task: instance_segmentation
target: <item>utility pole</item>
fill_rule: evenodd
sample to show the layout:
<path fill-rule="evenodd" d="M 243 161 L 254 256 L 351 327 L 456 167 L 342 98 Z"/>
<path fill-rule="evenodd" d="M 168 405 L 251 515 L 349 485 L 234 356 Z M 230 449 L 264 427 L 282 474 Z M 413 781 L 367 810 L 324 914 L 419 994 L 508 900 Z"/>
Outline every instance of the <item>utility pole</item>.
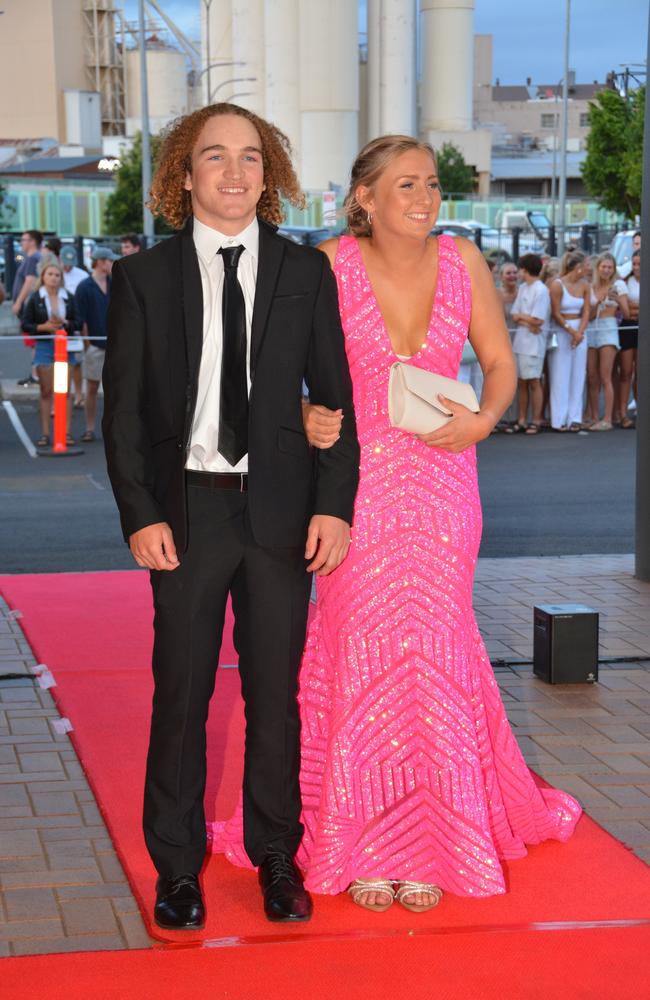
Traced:
<path fill-rule="evenodd" d="M 564 253 L 565 239 L 566 209 L 566 185 L 568 130 L 568 93 L 569 71 L 569 48 L 571 0 L 566 0 L 566 15 L 564 45 L 563 107 L 562 120 L 562 135 L 560 157 L 559 202 L 558 252 L 560 256 Z"/>
<path fill-rule="evenodd" d="M 552 169 L 551 192 L 551 222 L 554 227 L 557 222 L 556 216 L 557 202 L 557 163 L 558 141 L 558 126 L 559 122 L 558 103 L 559 90 L 562 80 L 555 87 L 553 110 L 553 148 Z"/>
<path fill-rule="evenodd" d="M 650 359 L 650 345 L 647 336 L 640 335 L 639 340 L 637 362 L 638 388 L 637 392 L 636 449 L 636 516 L 635 545 L 635 577 L 646 582 L 650 581 Z M 647 331 L 650 320 L 650 126 L 644 129 L 643 162 L 642 211 L 641 223 L 642 241 L 645 251 L 641 258 L 639 329 Z M 645 121 L 650 124 L 650 88 L 646 86 L 645 99 Z M 648 66 L 650 66 L 650 18 L 649 14 L 648 55 Z"/>
<path fill-rule="evenodd" d="M 210 9 L 212 0 L 203 0 L 205 8 L 206 22 L 206 71 L 207 75 L 206 79 L 207 99 L 206 104 L 211 104 L 211 76 L 210 31 Z"/>
<path fill-rule="evenodd" d="M 154 225 L 152 213 L 147 206 L 151 185 L 151 155 L 147 76 L 146 63 L 146 48 L 144 0 L 139 0 L 138 6 L 139 14 L 139 38 L 141 118 L 142 146 L 142 191 L 143 213 L 143 232 L 148 241 L 154 234 Z"/>

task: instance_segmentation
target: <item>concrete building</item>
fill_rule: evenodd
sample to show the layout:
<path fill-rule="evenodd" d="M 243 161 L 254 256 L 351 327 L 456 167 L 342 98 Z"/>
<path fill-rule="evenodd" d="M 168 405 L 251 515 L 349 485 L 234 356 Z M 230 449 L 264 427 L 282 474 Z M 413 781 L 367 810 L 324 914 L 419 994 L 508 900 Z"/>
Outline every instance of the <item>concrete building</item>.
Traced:
<path fill-rule="evenodd" d="M 147 81 L 150 130 L 155 135 L 173 119 L 188 112 L 190 108 L 190 92 L 188 88 L 186 61 L 184 54 L 154 36 L 148 36 L 146 44 Z M 125 133 L 130 138 L 141 129 L 140 71 L 140 53 L 138 48 L 129 48 L 125 53 L 125 80 L 126 110 Z"/>
<path fill-rule="evenodd" d="M 377 135 L 388 133 L 416 134 L 417 128 L 435 147 L 453 141 L 478 171 L 480 191 L 488 191 L 491 133 L 474 127 L 472 112 L 473 30 L 474 0 L 420 0 L 419 30 L 417 0 L 368 0 L 368 44 L 359 53 L 356 2 L 352 0 L 227 0 L 208 15 L 202 11 L 202 55 L 212 63 L 210 88 L 212 100 L 234 100 L 276 122 L 291 139 L 302 183 L 308 191 L 347 185 L 350 166 L 360 146 Z M 422 70 L 420 115 L 417 106 L 417 59 Z M 415 50 L 418 33 L 421 41 L 420 54 Z M 207 84 L 202 85 L 203 94 L 207 99 Z"/>
<path fill-rule="evenodd" d="M 472 103 L 473 69 L 473 28 L 474 0 L 421 0 L 420 51 L 421 80 L 420 89 L 420 133 L 437 149 L 445 143 L 451 143 L 460 149 L 466 162 L 474 167 L 478 176 L 478 192 L 485 195 L 489 190 L 491 143 L 490 131 L 477 128 L 473 120 Z"/>
<path fill-rule="evenodd" d="M 477 126 L 491 132 L 493 149 L 500 147 L 527 149 L 551 150 L 559 148 L 562 108 L 562 81 L 533 84 L 530 78 L 522 85 L 502 85 L 498 79 L 493 83 L 492 35 L 476 35 L 474 41 L 474 55 L 473 118 Z M 568 151 L 574 153 L 584 150 L 589 129 L 589 103 L 598 92 L 609 87 L 609 82 L 584 84 L 576 84 L 572 74 L 569 79 L 568 102 Z"/>
<path fill-rule="evenodd" d="M 104 233 L 104 214 L 107 200 L 114 188 L 112 173 L 118 162 L 111 158 L 94 156 L 65 157 L 45 156 L 24 163 L 0 167 L 0 179 L 7 192 L 7 204 L 11 211 L 10 224 L 14 231 L 35 228 L 65 236 L 79 234 L 100 235 Z"/>
<path fill-rule="evenodd" d="M 0 117 L 0 139 L 49 137 L 68 142 L 64 95 L 66 91 L 88 89 L 84 62 L 82 0 L 3 0 L 0 30 L 0 91 L 3 95 L 2 113 Z"/>
<path fill-rule="evenodd" d="M 202 36 L 200 50 L 173 25 L 161 5 L 150 0 L 147 51 L 150 123 L 154 134 L 175 117 L 206 103 L 232 100 L 274 121 L 290 138 L 303 187 L 312 192 L 347 187 L 351 162 L 367 139 L 386 133 L 418 134 L 439 149 L 446 141 L 456 145 L 477 172 L 477 194 L 546 194 L 553 170 L 549 155 L 558 145 L 561 106 L 559 82 L 505 86 L 493 79 L 492 36 L 473 34 L 475 0 L 367 0 L 367 41 L 359 46 L 357 0 L 225 0 L 199 5 Z M 0 87 L 11 96 L 0 117 L 0 161 L 3 142 L 26 150 L 32 140 L 52 139 L 70 156 L 101 152 L 119 155 L 121 143 L 141 127 L 138 38 L 136 26 L 124 20 L 116 0 L 4 0 L 0 36 Z M 569 151 L 577 157 L 584 149 L 588 128 L 589 100 L 607 84 L 574 84 L 569 89 Z M 576 157 L 570 163 L 568 194 L 583 194 Z"/>
<path fill-rule="evenodd" d="M 555 191 L 557 197 L 557 188 L 559 168 L 559 156 L 553 163 L 553 155 L 547 151 L 529 153 L 523 152 L 516 155 L 496 155 L 492 156 L 490 195 L 506 199 L 539 198 L 553 199 L 552 180 L 555 175 Z M 584 151 L 567 153 L 567 198 L 583 198 L 586 193 L 581 173 L 581 167 L 586 155 Z"/>

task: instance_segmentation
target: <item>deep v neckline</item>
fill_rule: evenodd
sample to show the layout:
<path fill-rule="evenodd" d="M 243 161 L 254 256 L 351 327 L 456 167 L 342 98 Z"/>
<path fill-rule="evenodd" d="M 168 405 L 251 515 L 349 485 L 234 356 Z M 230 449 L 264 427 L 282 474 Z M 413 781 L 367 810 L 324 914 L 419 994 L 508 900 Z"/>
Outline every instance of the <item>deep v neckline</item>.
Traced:
<path fill-rule="evenodd" d="M 418 351 L 411 355 L 405 356 L 400 355 L 395 351 L 385 319 L 382 312 L 365 263 L 358 238 L 354 237 L 357 252 L 367 287 L 369 295 L 380 318 L 383 332 L 391 352 L 396 359 L 406 362 L 411 362 L 420 356 L 428 344 L 432 325 L 436 312 L 438 296 L 440 288 L 441 236 L 436 236 L 437 264 L 435 278 L 435 285 L 431 308 L 424 341 Z"/>

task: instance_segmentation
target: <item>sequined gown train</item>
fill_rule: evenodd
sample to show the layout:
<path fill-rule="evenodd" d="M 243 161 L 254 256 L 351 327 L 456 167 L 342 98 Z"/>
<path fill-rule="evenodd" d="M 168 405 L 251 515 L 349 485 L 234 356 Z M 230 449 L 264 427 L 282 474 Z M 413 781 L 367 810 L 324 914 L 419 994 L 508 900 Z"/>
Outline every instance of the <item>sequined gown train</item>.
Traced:
<path fill-rule="evenodd" d="M 302 732 L 301 784 L 305 833 L 298 860 L 305 871 L 307 888 L 318 893 L 340 893 L 357 877 L 408 878 L 437 885 L 460 896 L 487 896 L 505 892 L 501 861 L 524 857 L 527 844 L 570 838 L 581 811 L 577 802 L 561 790 L 537 788 L 514 739 L 473 613 L 472 588 L 482 524 L 474 447 L 457 454 L 427 447 L 412 435 L 390 428 L 387 411 L 387 382 L 394 355 L 355 237 L 341 237 L 334 266 L 351 373 L 361 453 L 361 471 L 350 553 L 333 575 L 318 579 L 318 608 L 310 626 L 300 677 Z M 440 235 L 437 287 L 426 342 L 409 363 L 456 378 L 471 314 L 470 278 L 452 238 Z M 242 845 L 240 809 L 228 823 L 215 825 L 213 850 L 223 850 L 236 864 L 248 864 Z"/>

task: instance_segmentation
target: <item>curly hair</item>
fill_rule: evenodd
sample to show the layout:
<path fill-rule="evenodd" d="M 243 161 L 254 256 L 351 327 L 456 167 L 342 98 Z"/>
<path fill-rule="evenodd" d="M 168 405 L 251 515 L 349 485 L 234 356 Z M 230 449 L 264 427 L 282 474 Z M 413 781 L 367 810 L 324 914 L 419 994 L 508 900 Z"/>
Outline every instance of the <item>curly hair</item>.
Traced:
<path fill-rule="evenodd" d="M 400 155 L 413 149 L 423 151 L 430 155 L 437 169 L 436 155 L 431 145 L 409 136 L 401 135 L 386 135 L 377 138 L 366 144 L 356 157 L 351 170 L 350 186 L 343 205 L 343 211 L 347 220 L 347 231 L 353 236 L 371 236 L 371 226 L 367 219 L 367 213 L 357 201 L 356 192 L 360 186 L 371 187 L 379 178 L 389 164 Z"/>
<path fill-rule="evenodd" d="M 171 122 L 164 132 L 151 188 L 148 206 L 154 215 L 162 216 L 173 228 L 180 229 L 192 212 L 191 193 L 184 188 L 186 174 L 191 172 L 192 151 L 200 133 L 207 121 L 213 117 L 223 115 L 235 115 L 246 119 L 256 128 L 261 140 L 265 188 L 258 203 L 257 214 L 266 221 L 278 226 L 284 219 L 281 200 L 282 194 L 293 206 L 304 208 L 305 199 L 291 161 L 291 145 L 286 135 L 274 126 L 247 109 L 229 103 L 223 102 L 207 106 Z"/>

